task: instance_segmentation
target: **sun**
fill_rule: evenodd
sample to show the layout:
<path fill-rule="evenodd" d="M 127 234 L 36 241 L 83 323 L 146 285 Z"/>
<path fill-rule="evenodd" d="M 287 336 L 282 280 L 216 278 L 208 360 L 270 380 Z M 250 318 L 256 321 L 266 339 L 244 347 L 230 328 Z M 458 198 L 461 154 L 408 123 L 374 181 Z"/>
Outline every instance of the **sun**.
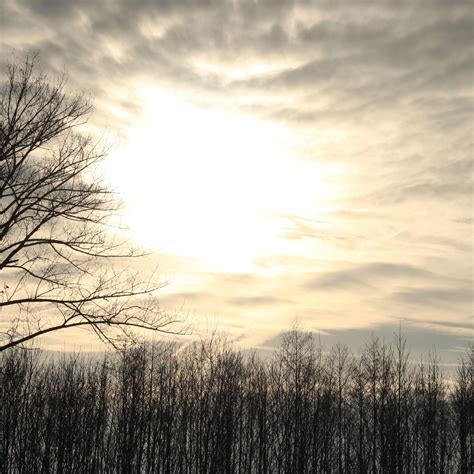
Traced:
<path fill-rule="evenodd" d="M 145 89 L 143 93 L 144 113 L 139 123 L 124 130 L 128 142 L 107 161 L 107 173 L 114 188 L 119 190 L 125 202 L 125 219 L 137 242 L 149 248 L 199 259 L 206 268 L 215 271 L 246 271 L 255 258 L 284 250 L 282 222 L 281 216 L 294 213 L 303 214 L 311 211 L 318 192 L 326 195 L 330 191 L 321 171 L 295 155 L 295 136 L 288 128 L 235 113 L 192 105 L 158 89 Z"/>

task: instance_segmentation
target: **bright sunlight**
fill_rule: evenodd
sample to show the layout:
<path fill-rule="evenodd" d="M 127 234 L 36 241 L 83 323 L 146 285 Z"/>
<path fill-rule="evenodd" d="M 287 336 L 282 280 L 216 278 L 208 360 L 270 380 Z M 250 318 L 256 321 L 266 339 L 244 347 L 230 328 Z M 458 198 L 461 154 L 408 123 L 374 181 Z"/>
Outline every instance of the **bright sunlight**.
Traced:
<path fill-rule="evenodd" d="M 292 214 L 313 214 L 316 207 L 334 193 L 334 185 L 326 180 L 328 170 L 296 157 L 296 138 L 291 130 L 280 125 L 264 123 L 248 117 L 220 110 L 199 108 L 160 90 L 148 89 L 143 94 L 143 102 L 146 106 L 140 123 L 124 131 L 128 141 L 108 162 L 107 174 L 111 177 L 112 184 L 122 195 L 125 202 L 126 222 L 138 243 L 152 249 L 199 259 L 205 268 L 214 271 L 247 271 L 253 259 L 284 250 L 285 242 L 281 237 L 284 230 L 284 216 Z"/>

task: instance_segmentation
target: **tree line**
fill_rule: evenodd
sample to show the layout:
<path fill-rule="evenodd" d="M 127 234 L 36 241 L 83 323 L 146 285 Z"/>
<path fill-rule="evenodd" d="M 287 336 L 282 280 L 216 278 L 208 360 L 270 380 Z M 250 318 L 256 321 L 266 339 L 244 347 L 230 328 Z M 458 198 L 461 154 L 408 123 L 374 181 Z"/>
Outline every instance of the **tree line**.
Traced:
<path fill-rule="evenodd" d="M 270 358 L 263 358 L 254 353 L 245 353 L 216 338 L 185 345 L 165 342 L 143 345 L 109 355 L 100 360 L 87 359 L 78 355 L 49 360 L 29 350 L 11 349 L 1 354 L 1 472 L 128 473 L 196 473 L 366 473 L 370 472 L 427 473 L 472 472 L 474 445 L 474 351 L 472 346 L 460 362 L 453 381 L 444 377 L 439 362 L 432 356 L 419 363 L 412 362 L 403 337 L 398 336 L 391 345 L 373 337 L 358 356 L 340 344 L 325 352 L 313 342 L 311 335 L 294 330 L 284 335 L 280 346 Z"/>

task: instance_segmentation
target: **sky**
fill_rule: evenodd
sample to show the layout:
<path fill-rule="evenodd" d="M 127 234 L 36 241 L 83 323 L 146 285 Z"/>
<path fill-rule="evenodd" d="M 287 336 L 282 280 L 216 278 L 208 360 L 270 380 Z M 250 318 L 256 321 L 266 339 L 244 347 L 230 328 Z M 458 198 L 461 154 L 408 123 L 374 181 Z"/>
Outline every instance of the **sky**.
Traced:
<path fill-rule="evenodd" d="M 161 293 L 162 308 L 185 314 L 199 332 L 216 328 L 244 346 L 267 348 L 296 322 L 303 330 L 317 332 L 327 345 L 340 339 L 354 347 L 373 333 L 388 338 L 401 326 L 416 350 L 436 349 L 447 360 L 453 360 L 473 337 L 473 63 L 474 26 L 472 2 L 438 0 L 413 2 L 205 0 L 118 1 L 72 0 L 2 0 L 0 8 L 0 49 L 2 63 L 33 49 L 39 51 L 42 68 L 53 75 L 67 70 L 69 88 L 89 94 L 95 105 L 89 131 L 112 137 L 113 146 L 101 172 L 123 200 L 123 219 L 134 242 L 153 252 L 143 267 L 156 267 L 169 284 Z"/>

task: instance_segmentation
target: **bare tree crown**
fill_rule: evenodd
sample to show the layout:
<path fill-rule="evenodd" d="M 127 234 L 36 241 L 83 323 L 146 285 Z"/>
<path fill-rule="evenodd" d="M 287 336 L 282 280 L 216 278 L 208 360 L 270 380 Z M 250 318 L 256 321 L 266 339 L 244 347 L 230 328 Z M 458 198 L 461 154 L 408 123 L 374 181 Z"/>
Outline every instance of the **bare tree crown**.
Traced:
<path fill-rule="evenodd" d="M 105 153 L 91 138 L 77 132 L 79 126 L 85 123 L 91 111 L 91 103 L 82 95 L 67 95 L 64 77 L 53 80 L 37 71 L 36 57 L 28 57 L 22 64 L 12 63 L 8 68 L 7 81 L 1 90 L 0 105 L 0 286 L 0 326 L 3 335 L 0 341 L 0 351 L 21 344 L 48 332 L 73 327 L 83 326 L 92 329 L 101 340 L 113 344 L 133 340 L 138 328 L 168 332 L 174 320 L 158 311 L 155 292 L 162 286 L 126 271 L 116 258 L 137 256 L 111 239 L 106 227 L 107 220 L 117 209 L 116 197 L 93 174 L 94 167 L 104 159 Z"/>

